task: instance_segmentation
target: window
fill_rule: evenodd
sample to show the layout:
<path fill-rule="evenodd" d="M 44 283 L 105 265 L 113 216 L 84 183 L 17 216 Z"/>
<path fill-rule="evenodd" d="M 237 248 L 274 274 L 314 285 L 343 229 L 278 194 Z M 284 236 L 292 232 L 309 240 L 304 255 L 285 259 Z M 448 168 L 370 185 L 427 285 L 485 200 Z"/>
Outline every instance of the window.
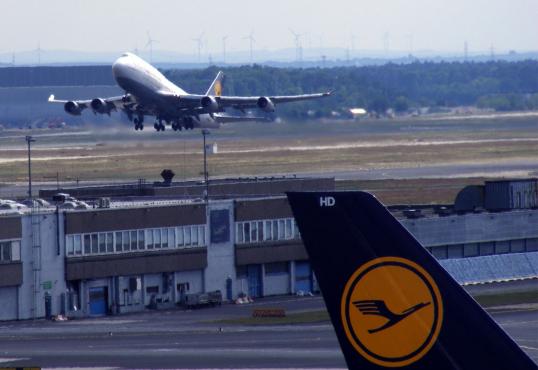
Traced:
<path fill-rule="evenodd" d="M 115 248 L 116 252 L 121 252 L 122 250 L 122 232 L 116 232 L 115 235 L 116 240 L 115 241 Z"/>
<path fill-rule="evenodd" d="M 199 241 L 198 240 L 198 229 L 196 226 L 192 226 L 191 229 L 191 242 L 193 246 L 194 246 L 198 245 Z"/>
<path fill-rule="evenodd" d="M 167 247 L 170 248 L 176 247 L 175 246 L 175 233 L 174 228 L 168 228 L 168 243 Z"/>
<path fill-rule="evenodd" d="M 161 248 L 161 230 L 159 229 L 154 229 L 153 232 L 154 242 L 154 246 L 156 249 Z"/>
<path fill-rule="evenodd" d="M 74 236 L 72 235 L 68 235 L 66 238 L 66 255 L 70 256 L 74 254 Z"/>
<path fill-rule="evenodd" d="M 245 240 L 244 238 L 245 243 L 250 243 L 251 239 L 250 228 L 250 222 L 246 222 L 242 225 L 244 225 L 244 234 Z"/>
<path fill-rule="evenodd" d="M 1 244 L 1 260 L 4 261 L 11 261 L 11 256 L 12 252 L 11 247 L 11 242 L 4 242 L 2 243 Z"/>
<path fill-rule="evenodd" d="M 129 251 L 130 249 L 130 240 L 129 236 L 130 236 L 128 231 L 123 231 L 122 234 L 123 247 L 123 251 Z"/>
<path fill-rule="evenodd" d="M 272 221 L 268 220 L 270 221 L 265 221 L 265 235 L 264 240 L 271 240 L 272 234 L 271 228 L 272 224 Z"/>
<path fill-rule="evenodd" d="M 291 239 L 293 235 L 292 223 L 292 219 L 286 219 L 285 222 L 285 238 L 287 239 Z"/>
<path fill-rule="evenodd" d="M 151 294 L 158 294 L 159 292 L 159 286 L 149 286 L 147 287 L 146 288 L 146 293 Z"/>
<path fill-rule="evenodd" d="M 164 248 L 168 248 L 168 229 L 164 228 L 162 229 L 161 230 L 161 247 Z"/>
<path fill-rule="evenodd" d="M 111 232 L 110 232 L 106 234 L 106 248 L 108 253 L 113 253 L 114 251 L 114 244 L 113 240 L 114 234 Z"/>
<path fill-rule="evenodd" d="M 518 240 L 511 240 L 510 243 L 510 251 L 514 253 L 524 252 L 525 250 L 525 241 L 524 239 L 520 239 Z"/>
<path fill-rule="evenodd" d="M 183 247 L 184 243 L 183 227 L 177 227 L 176 230 L 176 234 L 177 240 L 176 240 L 178 248 L 179 247 Z"/>
<path fill-rule="evenodd" d="M 273 220 L 272 223 L 272 236 L 271 240 L 278 240 L 278 220 Z"/>
<path fill-rule="evenodd" d="M 463 246 L 462 244 L 459 244 L 455 245 L 448 245 L 447 248 L 447 254 L 449 259 L 452 258 L 462 258 L 463 256 Z"/>
<path fill-rule="evenodd" d="M 440 259 L 446 259 L 447 257 L 447 247 L 445 246 L 435 246 L 437 247 L 432 247 L 432 253 L 435 258 Z"/>
<path fill-rule="evenodd" d="M 495 253 L 494 250 L 494 242 L 485 242 L 483 243 L 479 243 L 479 252 L 481 256 L 486 255 L 491 255 Z"/>
<path fill-rule="evenodd" d="M 279 220 L 278 221 L 278 240 L 284 240 L 285 238 L 285 220 L 281 219 Z"/>
<path fill-rule="evenodd" d="M 479 255 L 478 248 L 478 244 L 476 243 L 467 243 L 469 244 L 464 244 L 464 257 L 470 257 L 477 256 Z"/>
<path fill-rule="evenodd" d="M 186 246 L 190 246 L 191 244 L 191 228 L 186 226 L 186 227 L 183 228 L 184 232 L 184 243 Z"/>
<path fill-rule="evenodd" d="M 11 261 L 11 257 L 12 251 L 11 242 L 0 242 L 0 261 L 4 262 L 8 262 Z"/>
<path fill-rule="evenodd" d="M 265 264 L 265 274 L 268 275 L 284 274 L 288 273 L 288 262 L 278 262 L 274 263 L 269 263 Z"/>
<path fill-rule="evenodd" d="M 206 241 L 205 226 L 200 226 L 198 227 L 199 229 L 200 240 L 199 243 L 200 245 L 205 246 L 206 245 Z"/>
<path fill-rule="evenodd" d="M 104 233 L 100 233 L 98 234 L 99 242 L 99 253 L 105 253 L 106 251 L 106 234 Z"/>
<path fill-rule="evenodd" d="M 250 226 L 251 232 L 251 238 L 250 236 L 251 242 L 256 242 L 258 241 L 257 236 L 257 222 L 253 222 L 249 223 L 252 225 Z"/>
<path fill-rule="evenodd" d="M 89 234 L 85 234 L 84 237 L 84 254 L 85 254 L 89 255 L 91 252 L 91 238 Z"/>
<path fill-rule="evenodd" d="M 244 241 L 244 229 L 243 224 L 244 223 L 240 222 L 238 223 L 237 224 L 237 234 L 236 239 L 237 237 L 237 243 L 243 243 Z"/>
<path fill-rule="evenodd" d="M 263 221 L 259 221 L 257 222 L 258 226 L 257 227 L 258 231 L 258 235 L 257 240 L 261 242 L 262 241 L 264 240 L 264 225 Z"/>
<path fill-rule="evenodd" d="M 145 249 L 145 234 L 144 230 L 138 230 L 138 249 L 142 250 Z"/>
<path fill-rule="evenodd" d="M 82 253 L 82 235 L 78 234 L 74 236 L 74 251 L 76 255 L 81 255 Z"/>
<path fill-rule="evenodd" d="M 138 249 L 138 235 L 137 231 L 131 231 L 129 232 L 130 236 L 130 250 L 133 251 Z"/>
<path fill-rule="evenodd" d="M 98 253 L 98 234 L 94 233 L 96 234 L 91 234 L 91 253 L 96 254 Z"/>
<path fill-rule="evenodd" d="M 297 223 L 294 218 L 293 222 L 294 224 L 294 237 L 296 238 L 300 238 L 300 234 L 299 229 Z"/>
<path fill-rule="evenodd" d="M 153 232 L 150 228 L 150 230 L 146 230 L 146 243 L 147 249 L 153 249 L 154 247 L 153 236 Z"/>
<path fill-rule="evenodd" d="M 529 252 L 534 251 L 538 251 L 538 239 L 536 238 L 526 239 L 526 251 Z"/>
<path fill-rule="evenodd" d="M 500 254 L 509 253 L 510 251 L 510 242 L 508 241 L 499 241 L 495 242 L 495 254 Z"/>

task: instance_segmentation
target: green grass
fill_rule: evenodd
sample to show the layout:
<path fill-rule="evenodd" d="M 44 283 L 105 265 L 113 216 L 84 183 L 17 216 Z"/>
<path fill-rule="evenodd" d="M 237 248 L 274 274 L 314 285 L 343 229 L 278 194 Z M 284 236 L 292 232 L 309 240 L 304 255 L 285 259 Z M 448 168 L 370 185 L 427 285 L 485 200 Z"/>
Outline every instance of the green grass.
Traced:
<path fill-rule="evenodd" d="M 284 325 L 307 324 L 330 322 L 328 311 L 323 310 L 312 311 L 293 313 L 281 318 L 261 317 L 244 317 L 206 321 L 203 323 L 239 325 Z M 528 292 L 520 292 L 497 294 L 490 294 L 473 296 L 481 306 L 486 308 L 490 307 L 531 303 L 538 303 L 538 292 L 534 291 Z"/>
<path fill-rule="evenodd" d="M 329 321 L 329 316 L 327 311 L 323 310 L 311 311 L 289 314 L 284 317 L 276 318 L 278 317 L 247 317 L 209 321 L 212 323 L 246 325 L 280 325 L 303 324 L 325 322 Z"/>
<path fill-rule="evenodd" d="M 534 290 L 534 291 L 517 292 L 500 294 L 487 294 L 474 296 L 475 300 L 483 307 L 489 307 L 520 304 L 527 303 L 538 303 L 538 291 Z"/>

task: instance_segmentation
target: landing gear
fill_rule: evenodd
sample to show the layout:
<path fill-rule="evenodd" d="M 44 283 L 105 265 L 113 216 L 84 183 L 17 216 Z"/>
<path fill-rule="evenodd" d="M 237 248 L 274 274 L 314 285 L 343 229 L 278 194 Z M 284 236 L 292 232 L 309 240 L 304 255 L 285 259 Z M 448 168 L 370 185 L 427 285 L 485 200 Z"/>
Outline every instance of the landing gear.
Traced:
<path fill-rule="evenodd" d="M 191 131 L 194 127 L 194 121 L 192 117 L 185 117 L 184 120 L 184 125 L 186 130 L 189 129 L 191 129 Z"/>
<path fill-rule="evenodd" d="M 155 122 L 154 127 L 155 130 L 158 131 L 165 131 L 165 125 L 163 123 Z"/>
<path fill-rule="evenodd" d="M 172 123 L 172 129 L 175 131 L 179 131 L 177 130 L 181 131 L 182 129 L 182 127 L 180 123 L 175 121 L 173 122 Z"/>
<path fill-rule="evenodd" d="M 144 126 L 143 123 L 144 119 L 144 115 L 140 113 L 139 113 L 136 115 L 138 116 L 133 119 L 133 122 L 135 126 L 135 130 L 143 130 Z"/>

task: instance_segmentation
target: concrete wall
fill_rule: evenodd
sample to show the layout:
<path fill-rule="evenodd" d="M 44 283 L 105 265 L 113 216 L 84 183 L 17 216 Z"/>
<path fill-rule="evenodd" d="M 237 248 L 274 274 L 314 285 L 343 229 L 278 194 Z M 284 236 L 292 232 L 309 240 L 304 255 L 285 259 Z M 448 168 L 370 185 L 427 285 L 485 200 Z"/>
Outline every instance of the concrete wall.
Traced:
<path fill-rule="evenodd" d="M 23 216 L 22 223 L 21 261 L 23 262 L 23 283 L 20 288 L 19 301 L 19 313 L 18 318 L 25 319 L 45 317 L 45 295 L 50 294 L 52 301 L 52 315 L 60 314 L 63 309 L 60 304 L 62 295 L 66 293 L 66 284 L 64 272 L 64 237 L 58 238 L 58 233 L 63 237 L 63 215 L 50 212 L 41 214 Z"/>
<path fill-rule="evenodd" d="M 4 287 L 0 289 L 0 320 L 12 320 L 18 318 L 18 287 Z"/>
<path fill-rule="evenodd" d="M 204 286 L 204 270 L 194 270 L 192 271 L 184 271 L 175 273 L 175 280 L 174 289 L 178 290 L 177 289 L 177 284 L 184 283 L 189 283 L 189 290 L 184 293 L 199 293 L 203 292 Z M 180 298 L 178 294 L 176 301 L 177 303 Z"/>

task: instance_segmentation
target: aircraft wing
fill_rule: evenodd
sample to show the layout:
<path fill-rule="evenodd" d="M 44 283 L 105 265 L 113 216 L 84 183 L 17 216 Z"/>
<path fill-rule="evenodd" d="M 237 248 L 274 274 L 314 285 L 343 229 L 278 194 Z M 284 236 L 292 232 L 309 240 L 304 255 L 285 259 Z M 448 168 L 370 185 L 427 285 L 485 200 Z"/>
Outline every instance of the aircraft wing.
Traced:
<path fill-rule="evenodd" d="M 79 115 L 85 108 L 91 108 L 94 112 L 110 114 L 110 112 L 120 109 L 127 109 L 136 105 L 136 101 L 132 95 L 128 94 L 127 95 L 104 98 L 98 98 L 91 100 L 62 100 L 56 99 L 52 93 L 48 98 L 48 102 L 53 103 L 60 103 L 64 105 L 66 111 L 72 114 Z"/>
<path fill-rule="evenodd" d="M 250 108 L 257 107 L 259 103 L 260 99 L 268 99 L 274 104 L 286 103 L 291 102 L 309 100 L 321 98 L 326 97 L 331 95 L 332 91 L 328 92 L 311 94 L 309 94 L 282 96 L 254 97 L 225 96 L 215 97 L 218 102 L 220 106 L 225 107 L 246 108 Z"/>

